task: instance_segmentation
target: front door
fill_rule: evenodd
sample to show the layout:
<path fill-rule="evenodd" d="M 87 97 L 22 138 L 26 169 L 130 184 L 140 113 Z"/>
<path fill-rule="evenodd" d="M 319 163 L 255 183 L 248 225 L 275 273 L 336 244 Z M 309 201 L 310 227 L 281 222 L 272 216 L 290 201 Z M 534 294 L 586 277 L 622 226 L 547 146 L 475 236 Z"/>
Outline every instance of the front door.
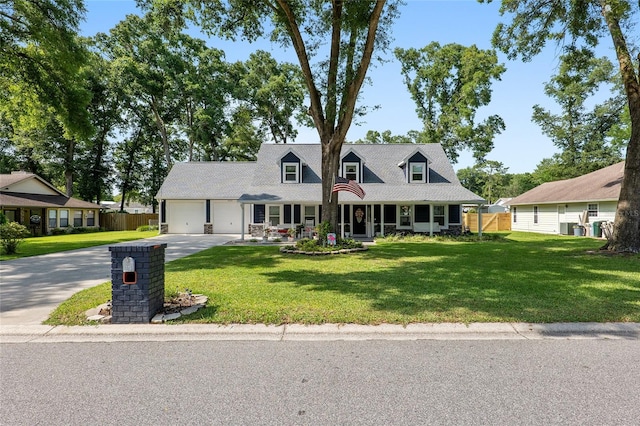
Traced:
<path fill-rule="evenodd" d="M 366 205 L 353 205 L 353 216 L 352 220 L 353 228 L 353 235 L 366 235 Z"/>

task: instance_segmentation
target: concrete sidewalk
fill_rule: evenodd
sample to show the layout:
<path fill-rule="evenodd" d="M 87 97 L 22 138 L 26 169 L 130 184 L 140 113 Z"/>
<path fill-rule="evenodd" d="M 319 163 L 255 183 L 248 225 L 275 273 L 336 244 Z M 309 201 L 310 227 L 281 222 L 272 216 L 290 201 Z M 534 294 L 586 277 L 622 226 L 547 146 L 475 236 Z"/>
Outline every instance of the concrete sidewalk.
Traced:
<path fill-rule="evenodd" d="M 0 262 L 0 325 L 40 325 L 57 306 L 82 289 L 93 287 L 111 279 L 110 263 L 112 258 L 108 248 L 112 244 Z M 199 251 L 237 239 L 240 235 L 195 235 L 166 234 L 139 241 L 154 241 L 166 243 L 165 260 L 170 261 L 195 253 Z"/>
<path fill-rule="evenodd" d="M 0 326 L 0 343 L 30 343 L 149 341 L 293 341 L 416 340 L 531 340 L 554 339 L 613 339 L 640 340 L 640 323 L 563 323 L 541 324 L 513 323 L 487 323 L 457 324 L 445 323 L 443 324 L 410 324 L 406 326 L 386 324 L 374 326 L 326 324 L 322 325 L 234 325 L 182 324 L 134 325 L 64 326 Z"/>

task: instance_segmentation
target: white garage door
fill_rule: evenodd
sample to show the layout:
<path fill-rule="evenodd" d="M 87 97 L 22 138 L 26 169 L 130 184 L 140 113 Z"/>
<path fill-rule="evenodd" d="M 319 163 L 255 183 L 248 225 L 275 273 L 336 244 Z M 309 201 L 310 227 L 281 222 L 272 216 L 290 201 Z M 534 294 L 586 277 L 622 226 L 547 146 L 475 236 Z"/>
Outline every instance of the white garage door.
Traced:
<path fill-rule="evenodd" d="M 212 211 L 213 232 L 217 234 L 223 233 L 226 234 L 237 234 L 241 232 L 242 222 L 242 210 L 240 204 L 234 201 L 220 201 L 216 200 L 212 202 Z M 245 219 L 245 224 L 249 223 L 247 219 Z"/>
<path fill-rule="evenodd" d="M 205 206 L 204 201 L 168 201 L 168 215 L 169 233 L 190 234 L 200 234 L 204 233 L 205 214 Z"/>

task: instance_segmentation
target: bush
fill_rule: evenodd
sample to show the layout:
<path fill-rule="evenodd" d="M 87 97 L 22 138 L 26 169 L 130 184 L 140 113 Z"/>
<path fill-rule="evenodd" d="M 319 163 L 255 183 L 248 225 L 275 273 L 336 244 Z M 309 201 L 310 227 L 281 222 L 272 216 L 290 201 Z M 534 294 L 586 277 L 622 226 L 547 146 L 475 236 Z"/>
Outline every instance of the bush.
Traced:
<path fill-rule="evenodd" d="M 300 240 L 296 242 L 295 248 L 291 247 L 296 250 L 309 252 L 320 251 L 331 251 L 343 249 L 349 249 L 362 248 L 363 246 L 362 242 L 351 239 L 338 239 L 336 246 L 323 246 L 320 242 L 320 240 L 314 240 L 306 238 Z"/>
<path fill-rule="evenodd" d="M 160 229 L 158 225 L 142 225 L 135 229 L 139 232 L 144 232 L 149 231 L 156 230 Z"/>
<path fill-rule="evenodd" d="M 10 222 L 8 223 L 0 224 L 0 243 L 6 255 L 7 254 L 15 254 L 18 246 L 24 239 L 26 237 L 30 235 L 28 229 L 24 226 L 15 222 Z"/>
<path fill-rule="evenodd" d="M 296 249 L 300 251 L 308 251 L 306 252 L 315 251 L 320 251 L 321 247 L 316 240 L 308 239 L 307 237 L 296 242 Z"/>
<path fill-rule="evenodd" d="M 54 228 L 50 230 L 50 235 L 62 235 L 67 234 L 67 230 L 64 228 Z"/>

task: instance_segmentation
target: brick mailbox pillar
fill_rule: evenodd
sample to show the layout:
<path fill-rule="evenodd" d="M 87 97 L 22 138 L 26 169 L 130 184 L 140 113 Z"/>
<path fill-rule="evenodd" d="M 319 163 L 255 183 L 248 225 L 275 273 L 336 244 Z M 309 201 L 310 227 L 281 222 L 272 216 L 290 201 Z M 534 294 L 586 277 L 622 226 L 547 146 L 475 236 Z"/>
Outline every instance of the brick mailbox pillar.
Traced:
<path fill-rule="evenodd" d="M 155 314 L 163 308 L 164 300 L 164 272 L 166 243 L 133 242 L 114 245 L 109 247 L 111 254 L 112 308 L 112 315 L 111 324 L 148 323 Z"/>

